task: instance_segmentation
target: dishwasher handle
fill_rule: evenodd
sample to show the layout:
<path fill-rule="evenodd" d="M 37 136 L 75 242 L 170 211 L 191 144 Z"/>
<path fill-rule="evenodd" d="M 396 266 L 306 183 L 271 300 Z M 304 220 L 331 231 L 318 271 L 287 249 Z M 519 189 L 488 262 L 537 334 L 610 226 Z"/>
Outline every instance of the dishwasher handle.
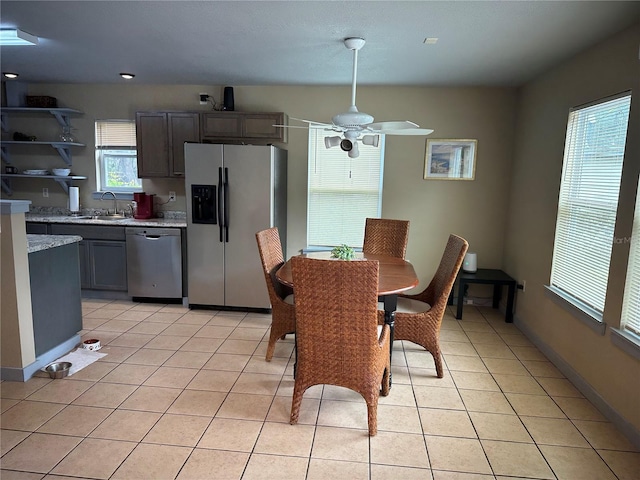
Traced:
<path fill-rule="evenodd" d="M 138 237 L 147 238 L 151 240 L 155 240 L 166 237 L 172 237 L 181 235 L 179 228 L 162 228 L 152 227 L 148 228 L 140 227 L 126 227 L 125 232 L 127 237 L 133 239 L 141 239 Z"/>
<path fill-rule="evenodd" d="M 152 234 L 138 233 L 135 235 L 140 236 L 141 236 L 147 239 L 154 240 L 161 239 L 159 238 L 171 236 L 170 235 L 164 234 Z"/>

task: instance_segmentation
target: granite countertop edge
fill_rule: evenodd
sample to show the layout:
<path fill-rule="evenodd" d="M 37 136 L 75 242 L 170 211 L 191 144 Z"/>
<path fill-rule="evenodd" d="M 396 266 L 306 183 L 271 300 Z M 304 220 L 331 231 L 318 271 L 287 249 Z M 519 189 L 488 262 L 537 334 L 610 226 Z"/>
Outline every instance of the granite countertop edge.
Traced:
<path fill-rule="evenodd" d="M 27 234 L 27 241 L 28 243 L 27 252 L 32 253 L 49 249 L 82 241 L 82 236 L 72 235 L 51 235 Z"/>
<path fill-rule="evenodd" d="M 155 227 L 163 227 L 186 228 L 186 220 L 182 219 L 169 219 L 163 218 L 141 219 L 129 218 L 114 220 L 109 220 L 86 218 L 81 218 L 68 215 L 25 214 L 25 220 L 29 222 L 44 223 L 64 223 L 94 225 L 100 225 L 138 227 L 146 226 Z"/>

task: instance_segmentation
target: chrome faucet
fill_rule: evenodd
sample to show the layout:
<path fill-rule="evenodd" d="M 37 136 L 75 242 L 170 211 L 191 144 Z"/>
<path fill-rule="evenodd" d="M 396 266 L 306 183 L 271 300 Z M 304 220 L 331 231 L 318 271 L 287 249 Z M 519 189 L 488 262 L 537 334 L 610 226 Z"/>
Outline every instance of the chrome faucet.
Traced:
<path fill-rule="evenodd" d="M 116 194 L 110 191 L 106 191 L 104 192 L 103 192 L 100 198 L 101 202 L 102 201 L 105 195 L 108 194 L 112 195 L 114 200 L 114 211 L 113 215 L 117 215 L 117 199 Z M 108 208 L 107 211 L 107 215 L 110 215 L 109 212 Z"/>

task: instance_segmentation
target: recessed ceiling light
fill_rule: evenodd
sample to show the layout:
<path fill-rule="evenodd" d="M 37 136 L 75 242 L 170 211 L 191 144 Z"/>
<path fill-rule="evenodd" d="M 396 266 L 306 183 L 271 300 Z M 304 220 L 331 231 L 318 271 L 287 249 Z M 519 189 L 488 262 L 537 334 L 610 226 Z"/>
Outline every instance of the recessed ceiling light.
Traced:
<path fill-rule="evenodd" d="M 11 45 L 38 45 L 39 40 L 38 37 L 22 31 L 17 29 L 0 29 L 0 45 L 6 46 Z"/>
<path fill-rule="evenodd" d="M 428 45 L 435 44 L 436 44 L 438 40 L 438 37 L 426 37 L 423 42 L 425 44 L 430 44 Z"/>
<path fill-rule="evenodd" d="M 125 79 L 129 80 L 134 78 L 135 76 L 134 74 L 128 73 L 120 73 L 120 76 Z"/>
<path fill-rule="evenodd" d="M 9 79 L 14 79 L 18 77 L 19 76 L 17 73 L 5 72 L 3 73 L 4 77 L 5 77 Z"/>

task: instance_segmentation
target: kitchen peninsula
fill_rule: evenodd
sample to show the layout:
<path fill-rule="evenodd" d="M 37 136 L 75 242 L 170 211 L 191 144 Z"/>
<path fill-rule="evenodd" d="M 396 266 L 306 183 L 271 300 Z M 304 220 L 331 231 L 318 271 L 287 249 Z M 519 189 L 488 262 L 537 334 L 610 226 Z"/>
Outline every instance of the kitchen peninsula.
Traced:
<path fill-rule="evenodd" d="M 26 381 L 39 369 L 76 347 L 80 342 L 79 332 L 82 328 L 81 296 L 78 243 L 83 238 L 72 235 L 26 235 L 25 214 L 28 210 L 30 201 L 18 201 L 0 200 L 2 241 L 1 246 L 2 303 L 0 328 L 1 332 L 0 379 L 5 380 Z"/>

